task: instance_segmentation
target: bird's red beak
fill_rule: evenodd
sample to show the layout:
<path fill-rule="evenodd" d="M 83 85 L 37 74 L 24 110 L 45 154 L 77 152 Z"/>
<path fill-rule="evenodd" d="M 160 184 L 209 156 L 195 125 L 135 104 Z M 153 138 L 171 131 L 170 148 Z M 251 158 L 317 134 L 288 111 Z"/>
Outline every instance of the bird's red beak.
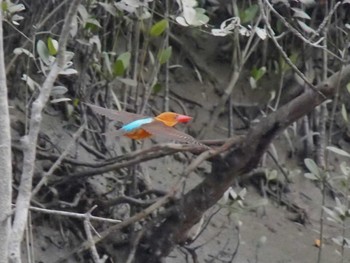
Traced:
<path fill-rule="evenodd" d="M 185 115 L 178 115 L 177 118 L 176 118 L 178 122 L 182 123 L 186 123 L 190 121 L 191 119 L 192 121 L 192 117 Z"/>

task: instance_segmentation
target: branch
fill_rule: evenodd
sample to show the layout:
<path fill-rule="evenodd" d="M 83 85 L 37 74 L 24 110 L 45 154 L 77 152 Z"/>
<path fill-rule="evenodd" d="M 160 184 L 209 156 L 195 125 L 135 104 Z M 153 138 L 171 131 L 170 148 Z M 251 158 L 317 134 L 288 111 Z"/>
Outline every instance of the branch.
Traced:
<path fill-rule="evenodd" d="M 10 119 L 8 105 L 6 76 L 5 69 L 3 38 L 3 30 L 2 23 L 3 19 L 2 14 L 2 10 L 0 10 L 0 114 L 0 185 L 0 191 L 1 195 L 0 202 L 0 256 L 0 262 L 7 262 L 9 238 L 11 229 L 11 215 L 12 181 L 12 172 L 11 149 Z M 2 6 L 2 1 L 0 0 L 0 6 Z"/>
<path fill-rule="evenodd" d="M 51 90 L 56 79 L 65 65 L 65 51 L 71 25 L 79 4 L 80 0 L 73 0 L 66 17 L 59 40 L 58 54 L 56 60 L 53 64 L 51 69 L 41 88 L 39 96 L 33 103 L 31 115 L 30 126 L 29 133 L 22 138 L 24 158 L 23 159 L 23 167 L 19 189 L 17 200 L 12 232 L 9 247 L 10 254 L 9 255 L 11 262 L 22 262 L 20 257 L 21 253 L 20 246 L 27 221 L 28 211 L 30 202 L 32 185 L 32 181 L 35 163 L 37 139 L 39 134 L 42 117 L 42 111 L 49 98 Z"/>
<path fill-rule="evenodd" d="M 209 149 L 200 145 L 192 145 L 169 143 L 164 144 L 159 144 L 147 149 L 143 149 L 135 151 L 117 158 L 114 160 L 114 164 L 106 164 L 105 166 L 93 169 L 77 172 L 73 174 L 69 174 L 63 181 L 68 180 L 75 180 L 79 178 L 85 177 L 92 176 L 105 173 L 111 171 L 118 170 L 124 168 L 150 160 L 159 158 L 180 152 L 192 152 L 197 153 L 202 152 Z M 62 182 L 62 178 L 58 178 L 55 176 L 49 176 L 48 179 L 49 181 L 51 178 L 51 182 Z"/>
<path fill-rule="evenodd" d="M 82 220 L 86 219 L 86 214 L 77 213 L 73 212 L 63 211 L 60 210 L 46 209 L 32 206 L 28 208 L 32 211 L 48 214 L 55 215 L 70 217 L 78 219 L 82 219 Z M 89 218 L 91 220 L 99 222 L 114 223 L 119 223 L 122 221 L 121 220 L 106 218 L 94 216 L 90 215 Z"/>

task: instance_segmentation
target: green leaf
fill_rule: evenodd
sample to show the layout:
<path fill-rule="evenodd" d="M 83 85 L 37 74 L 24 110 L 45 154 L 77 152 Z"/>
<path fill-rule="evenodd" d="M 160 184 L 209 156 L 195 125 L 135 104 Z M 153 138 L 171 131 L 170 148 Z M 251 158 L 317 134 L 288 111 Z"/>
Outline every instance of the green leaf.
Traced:
<path fill-rule="evenodd" d="M 319 180 L 319 178 L 317 177 L 315 177 L 317 176 L 312 173 L 306 173 L 304 174 L 305 178 L 306 178 L 310 180 Z"/>
<path fill-rule="evenodd" d="M 264 75 L 266 72 L 266 67 L 262 67 L 258 69 L 259 68 L 253 67 L 252 71 L 251 72 L 252 77 L 254 78 L 256 82 L 260 80 Z"/>
<path fill-rule="evenodd" d="M 350 93 L 350 81 L 346 86 L 348 92 Z"/>
<path fill-rule="evenodd" d="M 350 154 L 347 152 L 343 150 L 333 146 L 329 146 L 325 148 L 328 148 L 326 149 L 342 156 L 349 157 L 350 157 Z"/>
<path fill-rule="evenodd" d="M 152 89 L 155 94 L 159 93 L 162 89 L 162 88 L 161 84 L 157 83 L 152 87 Z"/>
<path fill-rule="evenodd" d="M 44 41 L 40 40 L 37 43 L 36 50 L 37 48 L 37 53 L 38 53 L 41 60 L 47 65 L 51 64 L 50 63 L 49 56 L 50 56 L 49 51 Z"/>
<path fill-rule="evenodd" d="M 116 16 L 117 14 L 117 10 L 115 6 L 111 3 L 106 3 L 98 2 L 98 4 L 104 8 L 106 12 L 107 12 L 113 16 Z"/>
<path fill-rule="evenodd" d="M 153 25 L 150 30 L 150 36 L 155 37 L 160 36 L 168 27 L 168 21 L 165 19 L 163 19 Z"/>
<path fill-rule="evenodd" d="M 54 86 L 51 90 L 50 95 L 53 96 L 62 95 L 68 92 L 68 89 L 66 87 L 62 86 Z"/>
<path fill-rule="evenodd" d="M 113 72 L 114 76 L 122 76 L 124 73 L 125 69 L 122 61 L 120 60 L 116 60 L 113 66 Z"/>
<path fill-rule="evenodd" d="M 350 175 L 350 168 L 347 164 L 346 162 L 341 162 L 340 167 L 341 172 L 347 177 Z"/>
<path fill-rule="evenodd" d="M 85 21 L 85 25 L 84 28 L 91 31 L 91 32 L 95 32 L 99 30 L 99 28 L 103 28 L 102 27 L 98 21 L 99 20 L 97 20 L 93 18 L 89 18 Z"/>
<path fill-rule="evenodd" d="M 34 55 L 28 50 L 23 48 L 15 48 L 13 51 L 14 54 L 19 55 L 23 53 L 24 54 L 28 56 L 29 57 L 34 59 Z"/>
<path fill-rule="evenodd" d="M 58 48 L 58 42 L 50 37 L 49 36 L 47 42 L 49 54 L 53 56 L 57 54 Z"/>
<path fill-rule="evenodd" d="M 323 205 L 323 209 L 325 212 L 330 218 L 332 220 L 339 223 L 342 223 L 343 221 L 337 213 L 330 209 L 324 206 Z"/>
<path fill-rule="evenodd" d="M 311 159 L 307 158 L 303 160 L 305 161 L 304 162 L 309 171 L 315 175 L 316 177 L 320 177 L 320 170 L 316 163 Z"/>
<path fill-rule="evenodd" d="M 20 12 L 24 10 L 25 10 L 25 6 L 22 4 L 12 4 L 12 3 L 8 6 L 7 11 L 10 12 L 12 14 L 14 14 L 18 12 Z"/>
<path fill-rule="evenodd" d="M 117 78 L 117 80 L 127 85 L 127 86 L 136 87 L 138 83 L 137 82 L 136 80 L 127 78 Z"/>
<path fill-rule="evenodd" d="M 129 52 L 125 52 L 121 54 L 120 54 L 117 59 L 117 60 L 121 60 L 123 62 L 124 68 L 128 68 L 130 63 L 131 53 Z"/>
<path fill-rule="evenodd" d="M 113 66 L 113 72 L 114 76 L 120 76 L 124 75 L 125 70 L 129 67 L 130 62 L 131 54 L 130 52 L 125 52 L 121 54 L 120 54 L 115 62 Z"/>
<path fill-rule="evenodd" d="M 109 56 L 107 52 L 103 52 L 102 55 L 103 55 L 103 59 L 104 67 L 107 71 L 108 76 L 112 76 L 113 72 L 112 74 L 111 62 Z"/>
<path fill-rule="evenodd" d="M 278 174 L 277 170 L 272 170 L 270 171 L 266 171 L 266 177 L 267 181 L 273 181 L 277 180 L 278 176 Z"/>
<path fill-rule="evenodd" d="M 199 26 L 207 24 L 209 21 L 209 17 L 206 15 L 205 14 L 206 10 L 202 8 L 195 8 L 196 14 L 197 25 Z"/>
<path fill-rule="evenodd" d="M 290 67 L 286 62 L 282 56 L 280 56 L 281 62 L 281 66 L 282 72 L 284 72 L 285 73 L 288 69 L 289 71 Z M 297 61 L 299 56 L 298 53 L 294 52 L 289 56 L 290 61 L 294 64 L 296 64 L 296 60 Z"/>
<path fill-rule="evenodd" d="M 3 12 L 4 12 L 8 11 L 8 3 L 4 1 L 2 1 L 1 8 Z"/>
<path fill-rule="evenodd" d="M 342 109 L 341 110 L 342 116 L 345 122 L 348 122 L 348 117 L 346 108 L 344 104 L 342 104 Z"/>
<path fill-rule="evenodd" d="M 73 101 L 73 104 L 74 108 L 77 108 L 80 102 L 79 98 L 75 98 Z"/>
<path fill-rule="evenodd" d="M 69 98 L 57 98 L 59 99 L 54 99 L 50 101 L 52 104 L 57 103 L 71 101 L 71 99 Z"/>
<path fill-rule="evenodd" d="M 167 48 L 162 50 L 158 55 L 158 59 L 160 64 L 164 64 L 165 63 L 170 59 L 172 52 L 172 47 L 170 46 L 168 47 Z"/>
<path fill-rule="evenodd" d="M 242 12 L 240 14 L 241 23 L 244 24 L 250 22 L 255 18 L 257 14 L 259 9 L 258 5 L 254 4 L 253 4 Z"/>

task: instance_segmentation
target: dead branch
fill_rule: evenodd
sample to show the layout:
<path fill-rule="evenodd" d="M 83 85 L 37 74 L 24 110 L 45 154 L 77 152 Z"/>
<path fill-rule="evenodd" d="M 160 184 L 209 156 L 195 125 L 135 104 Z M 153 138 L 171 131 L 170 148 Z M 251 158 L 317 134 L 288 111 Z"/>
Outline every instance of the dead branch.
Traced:
<path fill-rule="evenodd" d="M 8 95 L 6 77 L 4 55 L 3 30 L 2 23 L 3 19 L 2 15 L 2 11 L 0 11 L 0 113 L 1 111 L 0 120 L 0 191 L 1 195 L 0 206 L 0 256 L 0 262 L 7 262 L 9 238 L 11 229 L 11 209 L 12 187 L 11 185 L 12 181 L 11 136 L 10 131 L 10 118 L 8 106 Z M 0 0 L 0 6 L 2 6 L 2 1 Z"/>
<path fill-rule="evenodd" d="M 198 153 L 207 150 L 207 148 L 200 145 L 190 145 L 170 143 L 160 144 L 154 146 L 150 148 L 145 149 L 137 150 L 114 159 L 114 163 L 110 164 L 110 160 L 105 166 L 93 169 L 89 169 L 71 174 L 69 174 L 66 178 L 62 179 L 55 176 L 51 176 L 47 179 L 52 182 L 60 182 L 68 180 L 75 180 L 79 178 L 97 175 L 112 171 L 118 170 L 124 168 L 147 161 L 154 159 L 160 158 L 165 156 L 174 154 L 180 152 L 191 152 Z"/>

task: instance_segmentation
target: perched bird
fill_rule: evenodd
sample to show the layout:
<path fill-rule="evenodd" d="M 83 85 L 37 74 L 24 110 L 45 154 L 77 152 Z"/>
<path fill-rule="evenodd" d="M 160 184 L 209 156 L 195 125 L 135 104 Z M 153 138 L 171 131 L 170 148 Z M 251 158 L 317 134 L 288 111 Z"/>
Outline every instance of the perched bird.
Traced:
<path fill-rule="evenodd" d="M 110 119 L 123 123 L 122 127 L 114 132 L 113 135 L 120 136 L 125 136 L 137 140 L 156 136 L 168 140 L 172 140 L 184 143 L 202 145 L 195 138 L 172 127 L 179 123 L 186 123 L 190 121 L 192 117 L 171 112 L 164 112 L 155 117 L 149 117 L 123 111 L 116 111 L 104 108 L 94 105 L 86 103 L 92 110 L 98 114 L 103 115 Z"/>

